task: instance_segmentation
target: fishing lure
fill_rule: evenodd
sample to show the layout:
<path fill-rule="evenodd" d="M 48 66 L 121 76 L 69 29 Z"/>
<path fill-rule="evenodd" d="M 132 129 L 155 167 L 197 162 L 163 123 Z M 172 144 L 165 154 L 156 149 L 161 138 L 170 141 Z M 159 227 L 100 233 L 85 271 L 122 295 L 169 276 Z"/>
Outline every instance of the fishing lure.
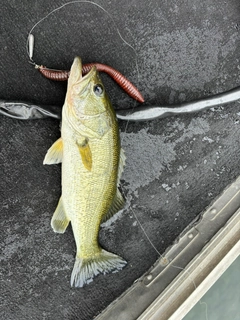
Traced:
<path fill-rule="evenodd" d="M 28 50 L 30 60 L 32 61 L 33 56 L 34 44 L 34 36 L 31 34 L 30 34 L 28 39 L 29 43 L 29 52 Z"/>
<path fill-rule="evenodd" d="M 118 71 L 115 69 L 107 65 L 100 63 L 90 63 L 86 64 L 83 64 L 82 68 L 82 72 L 85 76 L 91 69 L 94 65 L 98 71 L 107 73 L 129 96 L 130 96 L 139 102 L 143 103 L 144 99 L 142 95 L 134 85 L 124 76 Z M 35 65 L 35 68 L 38 69 L 43 76 L 51 80 L 61 81 L 65 81 L 68 79 L 69 75 L 69 71 L 67 70 L 58 70 L 50 69 L 44 66 L 40 65 Z"/>
<path fill-rule="evenodd" d="M 97 71 L 106 73 L 130 96 L 139 102 L 142 103 L 145 101 L 142 95 L 136 87 L 124 76 L 120 72 L 113 68 L 107 65 L 100 63 L 89 63 L 82 65 L 82 74 L 85 75 L 95 66 Z M 38 69 L 43 76 L 51 80 L 62 81 L 66 81 L 69 77 L 70 71 L 66 70 L 57 70 L 48 68 L 42 65 L 38 65 L 33 61 L 34 41 L 34 36 L 30 32 L 28 39 L 28 54 L 30 59 L 30 63 L 34 65 L 36 69 Z"/>

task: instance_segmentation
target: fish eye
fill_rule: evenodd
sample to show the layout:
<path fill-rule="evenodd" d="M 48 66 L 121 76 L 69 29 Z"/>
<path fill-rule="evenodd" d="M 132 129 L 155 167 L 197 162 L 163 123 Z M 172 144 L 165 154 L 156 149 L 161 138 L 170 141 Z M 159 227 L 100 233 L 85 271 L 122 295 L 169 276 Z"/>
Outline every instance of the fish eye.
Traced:
<path fill-rule="evenodd" d="M 96 84 L 95 86 L 94 84 L 93 90 L 96 96 L 101 96 L 104 90 L 102 85 L 100 84 Z"/>

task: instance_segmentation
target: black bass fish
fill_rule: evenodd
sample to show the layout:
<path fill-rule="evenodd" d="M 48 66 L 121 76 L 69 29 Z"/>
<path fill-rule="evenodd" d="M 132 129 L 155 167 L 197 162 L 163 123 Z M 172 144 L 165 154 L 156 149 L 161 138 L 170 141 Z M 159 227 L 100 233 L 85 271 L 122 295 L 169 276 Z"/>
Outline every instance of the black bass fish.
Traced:
<path fill-rule="evenodd" d="M 90 282 L 96 275 L 122 269 L 127 263 L 122 258 L 101 248 L 98 242 L 98 236 L 101 223 L 105 221 L 121 209 L 124 205 L 124 200 L 118 188 L 119 183 L 125 160 L 124 154 L 120 146 L 120 137 L 115 112 L 107 95 L 96 68 L 92 68 L 88 74 L 82 77 L 82 64 L 80 58 L 76 57 L 71 68 L 66 97 L 62 112 L 61 138 L 56 141 L 48 151 L 44 160 L 44 164 L 51 164 L 62 163 L 62 194 L 51 221 L 51 226 L 55 232 L 64 233 L 70 221 L 72 226 L 77 249 L 75 264 L 72 272 L 71 281 L 72 286 L 81 287 Z"/>

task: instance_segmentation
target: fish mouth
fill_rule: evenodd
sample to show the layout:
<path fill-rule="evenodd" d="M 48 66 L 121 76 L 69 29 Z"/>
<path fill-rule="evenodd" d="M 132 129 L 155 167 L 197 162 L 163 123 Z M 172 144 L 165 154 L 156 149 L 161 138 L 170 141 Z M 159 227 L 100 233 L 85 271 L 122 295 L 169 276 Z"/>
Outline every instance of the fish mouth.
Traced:
<path fill-rule="evenodd" d="M 71 68 L 69 77 L 68 82 L 67 91 L 65 100 L 66 104 L 65 110 L 67 118 L 71 117 L 78 118 L 87 117 L 85 116 L 89 114 L 86 110 L 86 103 L 89 94 L 91 95 L 92 89 L 94 84 L 100 81 L 98 73 L 96 66 L 93 66 L 87 74 L 83 76 L 82 73 L 82 62 L 79 56 L 75 57 Z"/>
<path fill-rule="evenodd" d="M 72 75 L 72 79 L 68 78 L 73 82 L 74 81 L 76 83 L 80 82 L 83 77 L 82 74 L 82 63 L 81 58 L 77 56 L 78 57 L 75 57 L 71 67 L 70 74 L 70 78 Z"/>
<path fill-rule="evenodd" d="M 82 72 L 82 63 L 81 58 L 77 56 L 76 58 L 75 56 L 73 63 L 71 67 L 70 73 L 68 81 L 66 99 L 69 109 L 74 109 L 74 105 L 81 100 L 85 99 L 91 85 L 91 81 L 95 79 L 96 78 L 98 73 L 95 66 L 85 75 L 83 77 Z"/>
<path fill-rule="evenodd" d="M 69 81 L 68 81 L 70 86 L 73 87 L 73 86 L 76 87 L 81 85 L 81 88 L 83 88 L 87 86 L 88 83 L 97 72 L 96 68 L 94 65 L 91 69 L 87 74 L 83 76 L 82 73 L 82 63 L 81 58 L 77 56 L 76 58 L 75 56 L 70 72 Z"/>

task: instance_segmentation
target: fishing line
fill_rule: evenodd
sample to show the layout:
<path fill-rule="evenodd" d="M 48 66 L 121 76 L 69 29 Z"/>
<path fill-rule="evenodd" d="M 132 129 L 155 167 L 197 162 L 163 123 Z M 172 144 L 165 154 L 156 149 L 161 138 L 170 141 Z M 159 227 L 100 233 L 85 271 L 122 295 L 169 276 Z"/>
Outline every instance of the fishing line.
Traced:
<path fill-rule="evenodd" d="M 139 226 L 143 232 L 147 240 L 151 246 L 157 254 L 161 259 L 166 259 L 166 257 L 160 253 L 160 252 L 154 244 L 152 240 L 150 238 L 143 226 L 137 215 L 131 206 L 129 206 L 129 208 L 136 220 Z M 196 283 L 191 274 L 189 271 L 185 270 L 185 268 L 183 267 L 172 264 L 169 263 L 171 263 L 171 261 L 169 261 L 169 262 L 166 266 L 166 268 L 169 264 L 171 268 L 179 269 L 180 270 L 185 271 L 188 275 L 196 291 L 197 287 Z M 206 310 L 206 320 L 208 320 L 207 313 L 207 307 Z M 123 192 L 123 193 L 126 199 L 126 197 L 124 191 Z M 201 304 L 201 299 L 199 301 Z M 144 174 L 146 177 L 145 171 Z"/>
<path fill-rule="evenodd" d="M 83 3 L 95 6 L 104 12 L 110 19 L 113 23 L 117 32 L 118 35 L 123 42 L 124 43 L 132 50 L 135 56 L 135 64 L 137 75 L 137 80 L 136 82 L 138 86 L 139 82 L 139 67 L 137 59 L 137 52 L 135 48 L 128 42 L 125 40 L 120 31 L 113 17 L 105 8 L 98 4 L 92 1 L 88 0 L 76 0 L 74 1 L 70 1 L 60 6 L 55 8 L 33 25 L 28 34 L 27 40 L 26 43 L 26 50 L 28 57 L 30 60 L 29 62 L 37 67 L 38 66 L 33 60 L 33 51 L 34 39 L 32 35 L 32 33 L 37 26 L 53 14 L 58 11 L 59 11 L 65 7 L 71 5 L 80 4 L 78 3 Z M 126 133 L 129 122 L 129 119 L 126 124 L 124 132 Z M 133 110 L 136 106 L 136 100 L 133 105 Z M 128 28 L 128 31 L 132 37 L 133 38 L 132 34 Z M 56 70 L 54 69 L 49 69 L 52 70 Z"/>
<path fill-rule="evenodd" d="M 163 259 L 166 258 L 161 254 L 152 241 L 148 235 L 139 219 L 134 211 L 130 205 L 129 207 L 137 222 L 144 234 L 146 238 L 152 247 L 162 260 Z M 195 290 L 197 289 L 197 286 L 194 279 L 192 278 L 191 273 L 184 268 L 176 265 L 171 264 L 170 267 L 178 269 L 184 271 L 189 275 L 189 279 L 191 280 Z M 209 320 L 208 315 L 208 307 L 207 303 L 203 301 L 201 299 L 197 302 L 205 305 L 205 316 L 206 320 Z M 190 309 L 189 312 L 191 311 Z M 187 316 L 188 312 L 186 315 Z"/>
<path fill-rule="evenodd" d="M 139 219 L 134 211 L 130 205 L 129 207 L 130 209 L 137 222 L 144 234 L 147 240 L 151 246 L 155 251 L 161 259 L 165 259 L 165 258 L 159 251 L 152 241 L 148 235 Z M 191 280 L 195 290 L 197 289 L 197 286 L 194 279 L 192 278 L 191 273 L 184 268 L 176 265 L 170 264 L 170 267 L 184 271 L 188 274 L 190 280 Z M 200 298 L 199 302 L 200 304 L 204 304 L 205 306 L 205 314 L 206 320 L 208 320 L 208 308 L 207 303 L 203 301 L 202 302 Z M 170 260 L 169 264 L 171 262 Z M 168 266 L 167 264 L 166 267 Z M 190 313 L 190 310 L 189 311 Z"/>
<path fill-rule="evenodd" d="M 29 38 L 33 31 L 39 24 L 45 20 L 51 15 L 56 12 L 69 5 L 80 3 L 84 3 L 92 5 L 97 7 L 106 13 L 113 23 L 120 38 L 124 43 L 134 51 L 135 55 L 137 55 L 136 51 L 133 46 L 124 39 L 113 17 L 105 8 L 98 4 L 92 1 L 86 0 L 77 0 L 73 1 L 70 1 L 56 8 L 51 11 L 45 16 L 42 18 L 36 23 L 35 23 L 31 29 L 28 34 L 26 46 L 26 49 L 28 56 L 30 59 L 31 60 L 29 51 L 28 46 L 29 42 Z"/>
<path fill-rule="evenodd" d="M 206 320 L 209 320 L 208 315 L 208 304 L 205 302 L 200 300 L 199 303 L 201 304 L 199 305 L 204 304 L 205 306 L 205 314 Z"/>
<path fill-rule="evenodd" d="M 76 4 L 81 3 L 89 4 L 95 6 L 107 14 L 107 15 L 113 23 L 118 35 L 123 42 L 132 50 L 135 56 L 135 64 L 137 76 L 137 82 L 136 80 L 137 85 L 139 84 L 140 72 L 139 73 L 138 57 L 136 49 L 128 42 L 124 39 L 113 17 L 105 8 L 98 4 L 92 1 L 84 0 L 76 0 L 74 1 L 70 1 L 56 8 L 51 11 L 37 22 L 33 26 L 29 31 L 26 43 L 26 50 L 30 63 L 36 66 L 37 65 L 33 60 L 33 50 L 32 52 L 34 38 L 32 37 L 32 33 L 36 27 L 50 16 L 56 12 L 59 11 L 67 6 Z M 162 260 L 164 257 L 159 251 L 152 241 L 148 235 L 139 219 L 134 211 L 130 205 L 129 207 L 137 222 L 145 236 L 148 242 L 158 255 Z M 179 266 L 171 265 L 171 267 L 183 270 L 185 269 Z M 128 127 L 129 121 L 128 119 L 125 128 L 124 133 L 126 133 Z M 196 290 L 196 285 L 193 279 L 191 279 Z M 129 29 L 128 31 L 133 39 L 133 36 Z M 133 106 L 133 110 L 136 105 L 136 100 Z M 123 191 L 125 198 L 127 198 L 125 192 Z M 123 139 L 124 141 L 124 136 Z"/>
<path fill-rule="evenodd" d="M 154 244 L 153 242 L 148 235 L 139 219 L 134 211 L 130 205 L 129 208 L 131 211 L 137 222 L 144 234 L 147 240 L 151 246 L 155 251 L 161 259 L 166 259 L 160 252 Z M 195 290 L 197 289 L 197 286 L 195 281 L 192 277 L 190 272 L 184 269 L 186 268 L 182 267 L 172 264 L 170 264 L 170 267 L 184 271 L 188 274 L 190 280 L 191 280 Z M 208 307 L 207 303 L 199 299 L 198 303 L 201 305 L 202 303 L 205 307 L 205 316 L 206 320 L 209 320 L 208 315 Z M 186 315 L 191 311 L 191 308 L 188 313 Z M 170 260 L 169 264 L 171 262 Z M 167 265 L 166 266 L 167 268 Z"/>
<path fill-rule="evenodd" d="M 145 236 L 152 247 L 158 255 L 162 258 L 164 258 L 153 243 L 148 235 L 139 219 L 135 213 L 131 206 L 129 207 L 135 218 L 138 224 L 142 230 Z"/>
<path fill-rule="evenodd" d="M 146 238 L 148 242 L 157 254 L 162 260 L 165 260 L 167 258 L 163 255 L 162 255 L 153 242 L 150 238 L 143 226 L 140 220 L 135 212 L 131 206 L 130 204 L 129 207 L 129 208 L 131 212 L 135 218 L 138 224 Z M 171 268 L 173 268 L 178 269 L 184 271 L 189 275 L 189 279 L 191 280 L 195 290 L 197 289 L 197 286 L 194 279 L 192 277 L 190 272 L 188 271 L 183 267 L 172 264 L 170 264 L 171 262 L 170 260 L 166 266 L 166 268 L 169 264 Z M 125 193 L 123 189 L 122 192 L 125 198 L 127 198 Z M 147 181 L 147 178 L 145 172 L 143 173 Z M 200 302 L 202 301 L 200 300 L 199 300 Z M 207 317 L 206 320 L 208 320 Z"/>
<path fill-rule="evenodd" d="M 138 60 L 138 56 L 136 50 L 132 47 L 133 51 L 134 49 L 135 57 L 135 61 L 137 76 L 136 84 L 137 88 L 139 86 L 140 76 Z M 124 133 L 128 132 L 127 131 L 127 130 L 130 120 L 127 120 L 125 127 Z M 135 42 L 135 40 L 130 30 L 128 28 L 127 30 L 130 34 L 134 42 Z M 136 106 L 136 100 L 135 100 L 133 105 L 132 110 L 133 111 Z M 122 144 L 124 141 L 124 136 L 122 139 Z"/>

